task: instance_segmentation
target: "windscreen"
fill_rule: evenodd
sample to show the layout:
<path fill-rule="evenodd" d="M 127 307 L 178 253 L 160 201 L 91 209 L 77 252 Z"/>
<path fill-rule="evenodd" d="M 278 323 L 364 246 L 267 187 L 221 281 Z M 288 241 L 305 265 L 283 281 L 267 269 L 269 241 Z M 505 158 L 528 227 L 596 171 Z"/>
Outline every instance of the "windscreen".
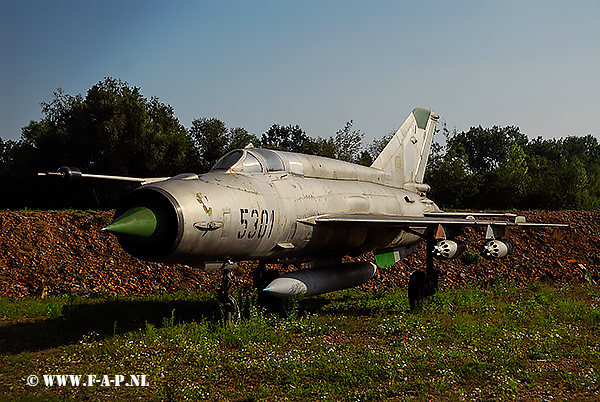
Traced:
<path fill-rule="evenodd" d="M 214 166 L 210 171 L 227 170 L 229 169 L 239 161 L 243 154 L 243 151 L 239 150 L 234 150 L 227 154 L 222 157 Z"/>

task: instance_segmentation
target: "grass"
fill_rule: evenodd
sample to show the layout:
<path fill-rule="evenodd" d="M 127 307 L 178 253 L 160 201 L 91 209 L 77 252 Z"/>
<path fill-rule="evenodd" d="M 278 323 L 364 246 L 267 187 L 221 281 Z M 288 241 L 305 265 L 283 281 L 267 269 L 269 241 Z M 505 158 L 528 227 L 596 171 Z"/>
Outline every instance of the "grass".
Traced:
<path fill-rule="evenodd" d="M 524 288 L 509 283 L 492 288 L 473 286 L 439 292 L 421 312 L 409 313 L 405 289 L 393 289 L 375 294 L 353 290 L 293 301 L 287 305 L 293 319 L 267 315 L 256 307 L 254 297 L 240 297 L 244 318 L 239 326 L 222 325 L 220 308 L 211 295 L 185 294 L 162 294 L 146 297 L 113 298 L 108 296 L 31 298 L 18 300 L 0 299 L 0 395 L 9 400 L 96 400 L 100 399 L 269 401 L 274 400 L 418 400 L 597 400 L 600 396 L 600 290 L 598 286 L 557 285 L 535 282 Z M 144 374 L 148 380 L 148 387 L 89 387 L 26 385 L 28 375 L 41 377 L 45 374 L 117 375 Z"/>

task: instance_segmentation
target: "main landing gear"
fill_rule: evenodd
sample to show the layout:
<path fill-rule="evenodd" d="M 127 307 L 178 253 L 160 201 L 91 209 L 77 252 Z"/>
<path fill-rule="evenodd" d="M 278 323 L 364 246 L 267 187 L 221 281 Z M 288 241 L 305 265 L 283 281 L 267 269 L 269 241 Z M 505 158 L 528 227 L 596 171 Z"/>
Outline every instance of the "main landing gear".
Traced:
<path fill-rule="evenodd" d="M 268 285 L 280 275 L 279 270 L 270 269 L 266 269 L 266 262 L 263 260 L 259 260 L 258 266 L 253 271 L 253 286 L 258 292 L 258 305 L 266 309 L 267 312 L 274 313 L 283 314 L 283 300 L 263 291 Z"/>
<path fill-rule="evenodd" d="M 410 276 L 408 286 L 408 293 L 410 308 L 411 311 L 421 308 L 428 299 L 432 295 L 438 290 L 439 271 L 434 268 L 434 260 L 433 253 L 436 240 L 432 234 L 433 230 L 428 230 L 427 237 L 426 266 L 425 272 L 418 270 L 413 272 Z"/>

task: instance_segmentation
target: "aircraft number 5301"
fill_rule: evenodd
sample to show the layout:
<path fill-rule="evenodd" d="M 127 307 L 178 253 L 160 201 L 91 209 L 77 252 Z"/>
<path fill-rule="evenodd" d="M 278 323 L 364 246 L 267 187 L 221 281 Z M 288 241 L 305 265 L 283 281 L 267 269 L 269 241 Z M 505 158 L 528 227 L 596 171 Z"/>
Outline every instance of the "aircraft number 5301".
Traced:
<path fill-rule="evenodd" d="M 273 210 L 250 209 L 244 208 L 240 208 L 240 222 L 242 230 L 238 231 L 237 237 L 240 239 L 246 238 L 251 239 L 255 238 L 271 237 L 274 223 L 275 211 Z"/>

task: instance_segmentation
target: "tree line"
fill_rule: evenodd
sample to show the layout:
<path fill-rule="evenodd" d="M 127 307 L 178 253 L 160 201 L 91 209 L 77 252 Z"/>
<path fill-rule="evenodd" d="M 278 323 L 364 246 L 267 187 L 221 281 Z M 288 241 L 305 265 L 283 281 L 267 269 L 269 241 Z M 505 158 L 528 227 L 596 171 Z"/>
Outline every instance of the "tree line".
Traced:
<path fill-rule="evenodd" d="M 143 96 L 140 89 L 120 80 L 108 77 L 91 87 L 85 96 L 65 94 L 60 88 L 54 92 L 51 101 L 41 103 L 43 118 L 22 128 L 22 134 L 19 140 L 0 141 L 0 209 L 34 208 L 43 209 L 77 208 L 82 209 L 99 209 L 114 208 L 124 193 L 134 187 L 130 184 L 97 180 L 84 180 L 79 183 L 64 183 L 37 177 L 37 173 L 56 169 L 61 166 L 77 167 L 85 173 L 140 177 L 164 177 L 186 172 L 205 173 L 227 152 L 251 142 L 256 146 L 325 156 L 363 164 L 371 164 L 370 152 L 362 149 L 363 133 L 354 129 L 352 120 L 330 138 L 312 138 L 298 125 L 273 125 L 259 137 L 240 127 L 228 128 L 224 122 L 216 118 L 200 118 L 193 121 L 190 128 L 186 129 L 175 116 L 173 108 L 154 97 L 149 99 Z"/>
<path fill-rule="evenodd" d="M 19 140 L 0 141 L 0 208 L 79 209 L 99 209 L 114 208 L 124 192 L 132 188 L 131 184 L 84 179 L 81 183 L 64 183 L 37 177 L 37 172 L 52 170 L 64 165 L 78 167 L 85 173 L 143 177 L 163 177 L 185 172 L 206 173 L 223 154 L 252 142 L 255 146 L 324 156 L 369 166 L 394 134 L 390 133 L 364 145 L 364 134 L 354 129 L 352 120 L 330 137 L 311 137 L 298 125 L 273 125 L 259 137 L 240 127 L 229 127 L 218 118 L 198 118 L 187 130 L 175 116 L 173 108 L 154 97 L 149 99 L 143 96 L 140 89 L 115 78 L 106 78 L 89 89 L 86 95 L 69 95 L 59 89 L 53 93 L 52 101 L 41 104 L 44 117 L 25 126 Z M 430 195 L 442 208 L 461 208 L 598 209 L 600 205 L 600 150 L 597 140 L 591 135 L 557 140 L 529 139 L 515 127 L 472 128 L 467 132 L 451 131 L 444 127 L 440 130 L 446 144 L 434 143 L 425 180 L 433 187 Z"/>
<path fill-rule="evenodd" d="M 436 142 L 432 148 L 425 180 L 432 188 L 429 196 L 444 208 L 469 209 L 536 209 L 559 210 L 600 210 L 600 146 L 595 136 L 587 135 L 582 137 L 570 136 L 558 139 L 545 139 L 541 137 L 531 140 L 515 126 L 484 128 L 478 126 L 465 132 L 449 131 L 445 126 L 441 130 L 446 140 L 444 147 Z"/>

